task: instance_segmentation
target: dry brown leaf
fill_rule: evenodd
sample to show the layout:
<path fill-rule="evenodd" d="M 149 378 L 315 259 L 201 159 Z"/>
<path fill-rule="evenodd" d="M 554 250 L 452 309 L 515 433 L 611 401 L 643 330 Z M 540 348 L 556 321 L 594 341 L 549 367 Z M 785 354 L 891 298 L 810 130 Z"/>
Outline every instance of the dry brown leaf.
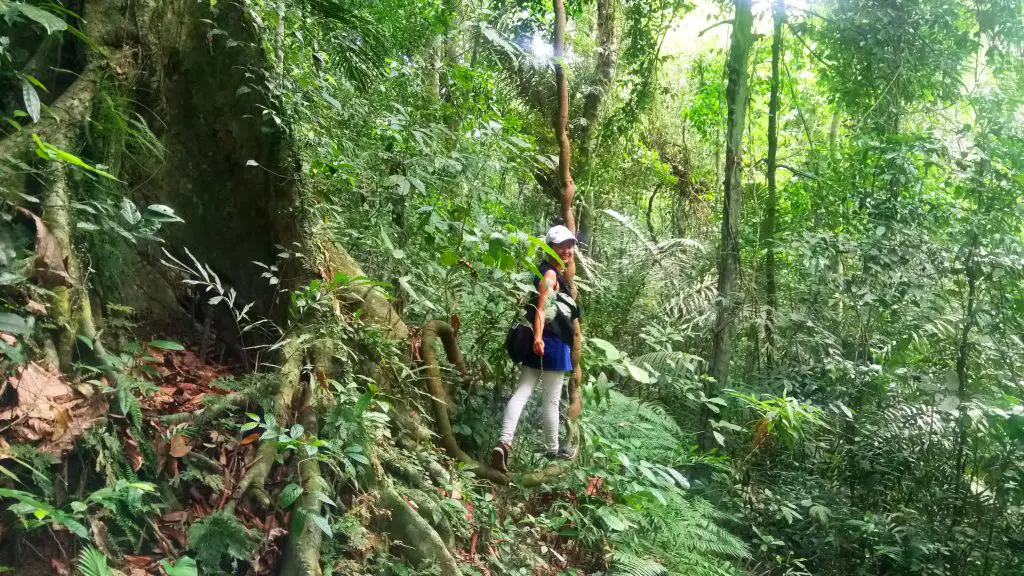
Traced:
<path fill-rule="evenodd" d="M 15 336 L 11 334 L 7 333 L 0 333 L 0 339 L 5 343 L 10 346 L 14 346 L 17 344 L 17 340 Z"/>
<path fill-rule="evenodd" d="M 130 567 L 134 569 L 146 568 L 155 563 L 157 559 L 155 556 L 129 555 L 125 554 L 123 558 L 126 564 Z"/>
<path fill-rule="evenodd" d="M 67 269 L 65 251 L 58 241 L 50 232 L 42 220 L 31 212 L 23 208 L 17 210 L 34 221 L 36 232 L 36 247 L 35 276 L 45 288 L 66 287 L 71 287 L 75 284 Z"/>
<path fill-rule="evenodd" d="M 71 422 L 71 416 L 67 407 L 62 407 L 55 411 L 53 430 L 51 438 L 54 441 L 61 439 L 68 430 Z"/>
<path fill-rule="evenodd" d="M 180 530 L 170 529 L 165 527 L 163 531 L 167 537 L 178 545 L 181 549 L 187 548 L 187 538 L 184 532 Z"/>
<path fill-rule="evenodd" d="M 70 571 L 67 565 L 56 558 L 51 558 L 51 569 L 59 576 L 70 576 Z"/>
<path fill-rule="evenodd" d="M 91 533 L 98 549 L 106 555 L 108 556 L 112 556 L 112 550 L 110 545 L 109 534 L 106 526 L 102 521 L 97 518 L 92 518 L 89 520 Z"/>
<path fill-rule="evenodd" d="M 168 512 L 164 514 L 161 518 L 164 522 L 172 523 L 185 522 L 188 518 L 188 512 L 184 510 L 177 510 L 179 511 Z"/>
<path fill-rule="evenodd" d="M 168 466 L 169 461 L 173 461 L 175 459 L 169 457 L 169 443 L 163 437 L 159 436 L 155 438 L 153 447 L 156 454 L 157 463 L 156 473 L 158 477 Z"/>
<path fill-rule="evenodd" d="M 143 458 L 137 443 L 134 439 L 127 439 L 125 442 L 124 452 L 131 465 L 133 470 L 137 472 L 141 469 L 143 462 Z"/>
<path fill-rule="evenodd" d="M 179 435 L 173 435 L 170 441 L 170 449 L 169 451 L 170 455 L 176 458 L 180 458 L 189 453 L 193 449 L 186 436 Z"/>
<path fill-rule="evenodd" d="M 247 445 L 252 443 L 259 439 L 262 433 L 256 432 L 251 434 L 250 434 L 245 437 L 240 441 L 239 445 Z"/>
<path fill-rule="evenodd" d="M 26 310 L 31 313 L 41 315 L 46 315 L 48 311 L 45 304 L 40 303 L 33 300 L 29 300 L 26 306 Z"/>
<path fill-rule="evenodd" d="M 69 451 L 74 448 L 75 442 L 96 423 L 105 417 L 109 411 L 109 404 L 105 398 L 95 397 L 88 401 L 74 400 L 57 406 L 58 415 L 62 411 L 67 413 L 67 421 L 60 417 L 49 423 L 38 419 L 32 419 L 27 422 L 27 426 L 18 425 L 14 427 L 15 436 L 25 439 L 28 435 L 27 429 L 31 428 L 41 434 L 49 431 L 50 436 L 43 443 L 36 445 L 37 449 L 59 458 Z M 56 436 L 57 426 L 66 426 L 62 434 Z M 52 422 L 53 428 L 48 427 Z"/>
<path fill-rule="evenodd" d="M 36 418 L 52 422 L 55 416 L 54 404 L 56 399 L 69 395 L 72 391 L 67 384 L 62 381 L 59 373 L 47 370 L 37 363 L 33 362 L 21 369 L 18 376 L 10 377 L 7 381 L 18 391 L 18 405 L 0 411 L 0 418 L 9 420 L 21 417 Z"/>

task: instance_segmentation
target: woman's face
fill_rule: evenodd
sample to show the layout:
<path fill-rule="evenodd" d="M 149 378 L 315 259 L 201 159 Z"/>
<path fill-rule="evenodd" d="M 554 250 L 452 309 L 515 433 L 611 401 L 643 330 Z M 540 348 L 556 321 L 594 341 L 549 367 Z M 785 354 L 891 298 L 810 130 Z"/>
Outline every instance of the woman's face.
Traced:
<path fill-rule="evenodd" d="M 559 243 L 551 246 L 553 250 L 567 266 L 572 259 L 574 242 L 570 241 Z"/>

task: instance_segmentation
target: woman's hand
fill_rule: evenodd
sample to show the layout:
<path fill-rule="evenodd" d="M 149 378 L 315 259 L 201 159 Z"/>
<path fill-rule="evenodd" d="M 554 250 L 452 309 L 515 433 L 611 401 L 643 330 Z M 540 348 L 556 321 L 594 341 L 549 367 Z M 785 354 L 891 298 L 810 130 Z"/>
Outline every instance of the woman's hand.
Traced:
<path fill-rule="evenodd" d="M 536 336 L 533 342 L 533 350 L 535 354 L 539 357 L 543 357 L 544 353 L 544 343 L 542 339 Z"/>

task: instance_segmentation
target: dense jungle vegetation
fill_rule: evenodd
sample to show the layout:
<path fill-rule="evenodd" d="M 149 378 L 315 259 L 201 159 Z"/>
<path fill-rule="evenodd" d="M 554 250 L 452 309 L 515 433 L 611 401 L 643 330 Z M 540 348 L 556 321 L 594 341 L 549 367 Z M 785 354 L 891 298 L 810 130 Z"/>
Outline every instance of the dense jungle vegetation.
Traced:
<path fill-rule="evenodd" d="M 1017 576 L 1024 570 L 1024 1 L 1003 0 L 0 0 L 0 572 L 29 575 L 368 574 L 573 574 Z M 506 474 L 487 465 L 517 373 L 504 348 L 505 331 L 524 312 L 548 226 L 561 222 L 581 239 L 567 276 L 584 310 L 564 399 L 564 437 L 581 450 L 571 462 L 544 459 L 536 398 L 527 408 Z"/>

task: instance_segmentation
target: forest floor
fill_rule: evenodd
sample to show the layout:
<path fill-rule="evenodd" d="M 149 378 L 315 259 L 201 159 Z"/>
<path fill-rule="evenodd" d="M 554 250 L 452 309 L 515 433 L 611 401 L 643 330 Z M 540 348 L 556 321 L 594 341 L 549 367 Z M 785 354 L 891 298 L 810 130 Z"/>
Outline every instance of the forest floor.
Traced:
<path fill-rule="evenodd" d="M 258 428 L 231 437 L 211 427 L 200 430 L 190 425 L 195 415 L 206 407 L 209 396 L 226 396 L 233 391 L 219 386 L 218 379 L 244 373 L 244 367 L 211 360 L 202 361 L 194 349 L 173 350 L 150 348 L 137 356 L 136 373 L 145 375 L 156 387 L 140 397 L 143 428 L 154 431 L 155 443 L 143 447 L 133 435 L 127 418 L 110 409 L 110 395 L 96 393 L 108 387 L 105 378 L 78 382 L 69 381 L 55 369 L 34 361 L 5 383 L 4 403 L 0 411 L 0 460 L 10 456 L 11 445 L 27 443 L 59 464 L 63 471 L 57 482 L 73 499 L 84 500 L 84 482 L 76 482 L 73 462 L 77 444 L 96 422 L 108 417 L 121 430 L 126 457 L 136 473 L 143 467 L 143 451 L 153 450 L 159 472 L 176 482 L 182 479 L 181 471 L 186 467 L 202 481 L 189 483 L 185 500 L 170 503 L 154 520 L 151 526 L 157 549 L 136 549 L 137 554 L 123 556 L 123 570 L 131 576 L 160 573 L 160 559 L 179 556 L 187 547 L 187 528 L 196 520 L 224 508 L 231 493 L 254 460 L 253 455 L 263 430 Z M 75 549 L 70 534 L 56 527 L 22 540 L 17 573 L 72 575 L 74 558 L 68 554 Z M 281 538 L 286 535 L 290 512 L 278 510 L 269 514 L 251 509 L 249 501 L 241 501 L 234 512 L 248 529 L 265 536 L 263 547 L 251 558 L 253 574 L 271 574 L 279 563 Z M 91 522 L 90 530 L 97 547 L 112 557 L 100 522 Z M 283 477 L 268 478 L 268 488 L 275 492 Z"/>
<path fill-rule="evenodd" d="M 30 362 L 4 383 L 0 413 L 0 471 L 15 470 L 23 477 L 32 470 L 12 447 L 30 446 L 50 467 L 55 490 L 66 501 L 89 501 L 97 474 L 110 476 L 111 460 L 124 457 L 135 474 L 141 472 L 149 459 L 156 459 L 156 476 L 170 485 L 158 487 L 162 502 L 130 555 L 118 553 L 125 545 L 113 545 L 103 517 L 79 517 L 96 547 L 125 575 L 172 574 L 161 561 L 180 557 L 189 550 L 189 529 L 199 520 L 219 511 L 231 512 L 249 532 L 261 535 L 259 546 L 245 560 L 244 574 L 276 574 L 280 569 L 293 512 L 286 506 L 265 506 L 249 498 L 231 501 L 247 472 L 259 459 L 256 451 L 263 435 L 262 412 L 255 401 L 245 405 L 235 402 L 223 413 L 212 407 L 239 397 L 239 391 L 224 384 L 251 373 L 252 368 L 220 359 L 200 359 L 199 344 L 156 340 L 132 354 L 130 368 L 122 374 L 150 383 L 138 397 L 141 425 L 132 425 L 132 410 L 117 406 L 118 394 L 100 374 L 72 380 L 43 361 Z M 15 545 L 4 549 L 0 565 L 15 566 L 20 575 L 55 574 L 62 576 L 77 575 L 78 543 L 75 535 L 66 527 L 55 523 L 44 529 L 22 531 L 18 524 L 0 525 L 0 538 Z M 572 566 L 593 564 L 590 552 L 572 539 L 551 532 L 541 538 L 551 563 L 534 567 L 534 574 L 560 574 Z M 539 516 L 559 502 L 575 505 L 580 495 L 569 492 L 540 492 L 517 502 L 522 495 L 493 487 L 487 489 L 498 510 L 511 506 Z M 501 560 L 502 539 L 489 540 L 477 529 L 468 539 L 459 541 L 452 553 L 459 563 L 490 575 L 487 557 Z M 354 492 L 337 496 L 348 514 L 363 519 L 370 528 L 381 512 L 371 493 Z M 290 466 L 274 466 L 265 484 L 266 493 L 282 500 L 288 489 Z M 389 542 L 371 529 L 364 544 L 349 561 L 359 563 Z M 438 497 L 461 501 L 468 525 L 475 525 L 473 504 L 458 493 L 438 488 Z M 105 460 L 94 436 L 97 430 L 124 452 Z M 599 478 L 593 477 L 583 491 L 588 497 L 613 498 Z M 107 485 L 133 481 L 130 475 L 107 479 Z M 414 510 L 417 503 L 403 496 Z M 436 446 L 437 456 L 442 458 L 443 450 Z M 147 430 L 144 437 L 133 430 Z"/>

